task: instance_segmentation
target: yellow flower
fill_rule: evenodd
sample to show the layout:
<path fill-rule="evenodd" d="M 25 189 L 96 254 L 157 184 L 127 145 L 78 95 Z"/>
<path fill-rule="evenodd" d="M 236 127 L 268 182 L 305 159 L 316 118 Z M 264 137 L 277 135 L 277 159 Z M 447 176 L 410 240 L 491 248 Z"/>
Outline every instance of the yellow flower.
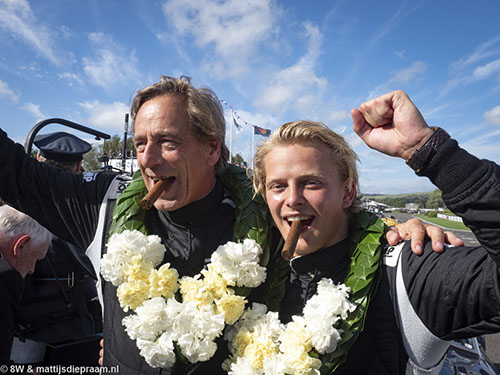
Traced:
<path fill-rule="evenodd" d="M 310 332 L 306 330 L 305 325 L 305 320 L 301 317 L 294 317 L 294 320 L 288 323 L 284 331 L 280 334 L 279 341 L 281 342 L 280 346 L 280 350 L 284 353 L 293 357 L 297 357 L 303 352 L 309 352 L 312 348 L 312 338 Z"/>
<path fill-rule="evenodd" d="M 249 359 L 252 364 L 252 367 L 256 369 L 262 369 L 264 359 L 273 356 L 277 354 L 278 350 L 278 346 L 273 340 L 269 338 L 265 338 L 258 341 L 254 341 L 247 346 L 245 352 L 245 356 Z"/>
<path fill-rule="evenodd" d="M 216 298 L 220 298 L 227 293 L 228 281 L 215 271 L 213 266 L 210 263 L 208 266 L 208 270 L 202 270 L 201 272 L 204 277 L 203 281 L 206 287 L 212 294 Z"/>
<path fill-rule="evenodd" d="M 179 287 L 177 282 L 178 280 L 178 273 L 176 269 L 170 269 L 170 264 L 163 264 L 158 270 L 151 270 L 149 281 L 150 281 L 150 295 L 152 298 L 162 296 L 166 298 L 172 298 L 177 291 Z"/>
<path fill-rule="evenodd" d="M 180 290 L 183 298 L 183 302 L 194 302 L 198 305 L 202 305 L 211 304 L 213 301 L 213 296 L 207 289 L 204 284 L 202 280 L 197 277 L 183 277 L 180 281 Z"/>
<path fill-rule="evenodd" d="M 226 294 L 216 301 L 217 310 L 224 313 L 224 320 L 226 324 L 233 324 L 239 319 L 243 312 L 246 302 L 245 297 L 237 295 L 230 294 Z"/>
<path fill-rule="evenodd" d="M 319 359 L 311 357 L 305 351 L 298 356 L 294 357 L 289 363 L 289 369 L 292 369 L 291 375 L 316 375 L 322 363 Z"/>
<path fill-rule="evenodd" d="M 149 298 L 149 285 L 143 281 L 139 280 L 135 280 L 133 281 L 125 282 L 118 287 L 117 291 L 117 295 L 121 306 L 126 313 L 130 307 L 133 311 L 139 306 L 147 299 Z"/>
<path fill-rule="evenodd" d="M 126 281 L 142 281 L 149 284 L 149 274 L 153 268 L 151 264 L 142 261 L 142 256 L 138 255 L 132 257 L 131 262 L 125 267 L 124 274 Z"/>
<path fill-rule="evenodd" d="M 235 357 L 239 357 L 243 356 L 248 345 L 253 342 L 253 336 L 251 332 L 245 327 L 241 327 L 237 332 L 232 342 L 232 346 L 234 350 L 232 350 Z"/>

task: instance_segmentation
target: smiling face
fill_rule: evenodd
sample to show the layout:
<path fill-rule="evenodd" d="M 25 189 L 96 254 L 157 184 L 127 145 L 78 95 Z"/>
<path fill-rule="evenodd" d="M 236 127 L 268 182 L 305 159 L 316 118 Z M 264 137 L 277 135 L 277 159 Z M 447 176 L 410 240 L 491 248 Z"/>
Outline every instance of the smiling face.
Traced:
<path fill-rule="evenodd" d="M 333 164 L 329 159 L 328 149 L 323 145 L 318 143 L 306 145 L 295 143 L 286 145 L 275 146 L 267 155 L 264 160 L 265 180 L 265 195 L 272 216 L 283 237 L 286 238 L 290 230 L 292 220 L 300 219 L 303 224 L 301 233 L 293 256 L 305 255 L 334 244 L 347 236 L 348 230 L 347 209 L 352 203 L 354 195 L 344 182 L 339 180 Z"/>
<path fill-rule="evenodd" d="M 136 115 L 134 142 L 137 153 L 137 161 L 147 188 L 149 192 L 160 178 L 167 178 L 172 182 L 155 203 L 156 209 L 169 211 L 176 210 L 204 197 L 212 188 L 215 182 L 215 176 L 214 167 L 220 157 L 220 141 L 203 142 L 196 138 L 189 124 L 185 103 L 183 97 L 172 95 L 166 95 L 153 98 L 142 105 Z"/>

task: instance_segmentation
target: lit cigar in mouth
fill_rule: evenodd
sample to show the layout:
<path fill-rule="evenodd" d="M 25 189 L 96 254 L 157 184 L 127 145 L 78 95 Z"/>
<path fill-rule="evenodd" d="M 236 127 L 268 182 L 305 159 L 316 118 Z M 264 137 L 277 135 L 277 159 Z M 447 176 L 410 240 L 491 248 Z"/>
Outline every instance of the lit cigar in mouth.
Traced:
<path fill-rule="evenodd" d="M 152 208 L 157 200 L 165 189 L 172 183 L 173 179 L 166 178 L 158 181 L 153 187 L 145 196 L 140 202 L 140 206 L 144 209 L 148 210 Z"/>
<path fill-rule="evenodd" d="M 285 241 L 281 254 L 284 259 L 288 261 L 292 259 L 301 231 L 302 227 L 301 220 L 295 220 L 297 221 L 292 221 L 291 228 Z"/>

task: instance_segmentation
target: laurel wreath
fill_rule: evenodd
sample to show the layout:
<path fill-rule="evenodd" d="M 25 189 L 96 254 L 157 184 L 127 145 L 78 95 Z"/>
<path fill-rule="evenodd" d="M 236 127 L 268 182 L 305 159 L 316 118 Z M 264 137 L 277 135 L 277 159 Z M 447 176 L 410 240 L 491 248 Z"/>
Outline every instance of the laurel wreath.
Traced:
<path fill-rule="evenodd" d="M 350 349 L 363 329 L 369 304 L 375 294 L 378 284 L 383 238 L 387 226 L 375 215 L 364 211 L 350 215 L 350 239 L 351 257 L 350 268 L 345 283 L 351 290 L 350 300 L 358 306 L 347 318 L 340 323 L 340 327 L 344 332 L 336 350 L 324 356 L 314 352 L 310 354 L 322 359 L 321 374 L 332 374 L 345 360 Z M 253 239 L 264 249 L 260 264 L 266 267 L 269 261 L 271 240 L 270 225 L 271 220 L 265 203 L 260 196 L 254 197 L 251 183 L 244 169 L 233 165 L 229 165 L 219 177 L 224 185 L 229 191 L 236 206 L 235 214 L 236 220 L 233 232 L 234 241 L 241 241 L 246 238 Z M 119 197 L 113 213 L 113 221 L 110 231 L 110 235 L 127 229 L 132 230 L 136 229 L 147 235 L 146 223 L 148 212 L 140 207 L 140 200 L 148 193 L 140 173 L 136 172 L 131 183 Z M 269 310 L 277 311 L 285 293 L 285 284 L 290 271 L 288 262 L 277 255 L 268 268 L 268 278 L 262 302 L 266 304 Z M 241 295 L 248 295 L 250 289 L 242 288 L 236 292 Z"/>

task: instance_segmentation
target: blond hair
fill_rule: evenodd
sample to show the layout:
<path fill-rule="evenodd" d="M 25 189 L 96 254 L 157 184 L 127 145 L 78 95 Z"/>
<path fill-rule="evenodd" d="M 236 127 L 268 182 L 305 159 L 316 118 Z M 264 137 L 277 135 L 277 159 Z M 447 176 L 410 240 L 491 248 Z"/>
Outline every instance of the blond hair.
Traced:
<path fill-rule="evenodd" d="M 356 163 L 359 162 L 359 158 L 351 147 L 343 137 L 330 129 L 322 123 L 302 120 L 301 121 L 289 122 L 282 125 L 276 130 L 268 140 L 258 147 L 255 157 L 255 168 L 253 176 L 253 183 L 256 194 L 260 193 L 265 197 L 265 187 L 266 177 L 264 165 L 265 159 L 268 154 L 274 147 L 295 144 L 304 144 L 323 145 L 329 150 L 329 157 L 340 181 L 343 183 L 347 182 L 348 189 L 348 193 L 352 193 L 353 186 L 356 190 L 356 196 L 352 204 L 349 208 L 348 212 L 357 212 L 362 209 L 361 196 L 359 186 L 359 180 Z"/>
<path fill-rule="evenodd" d="M 136 94 L 131 106 L 131 118 L 135 118 L 141 106 L 146 102 L 156 97 L 168 95 L 180 95 L 185 101 L 189 124 L 193 133 L 200 141 L 204 142 L 216 140 L 220 140 L 221 150 L 221 155 L 215 167 L 215 172 L 220 174 L 226 165 L 229 158 L 229 151 L 224 142 L 225 134 L 225 121 L 222 107 L 219 100 L 216 95 L 211 89 L 203 87 L 196 88 L 192 85 L 190 77 L 182 76 L 178 78 L 166 76 L 161 76 L 159 82 L 144 88 Z"/>

